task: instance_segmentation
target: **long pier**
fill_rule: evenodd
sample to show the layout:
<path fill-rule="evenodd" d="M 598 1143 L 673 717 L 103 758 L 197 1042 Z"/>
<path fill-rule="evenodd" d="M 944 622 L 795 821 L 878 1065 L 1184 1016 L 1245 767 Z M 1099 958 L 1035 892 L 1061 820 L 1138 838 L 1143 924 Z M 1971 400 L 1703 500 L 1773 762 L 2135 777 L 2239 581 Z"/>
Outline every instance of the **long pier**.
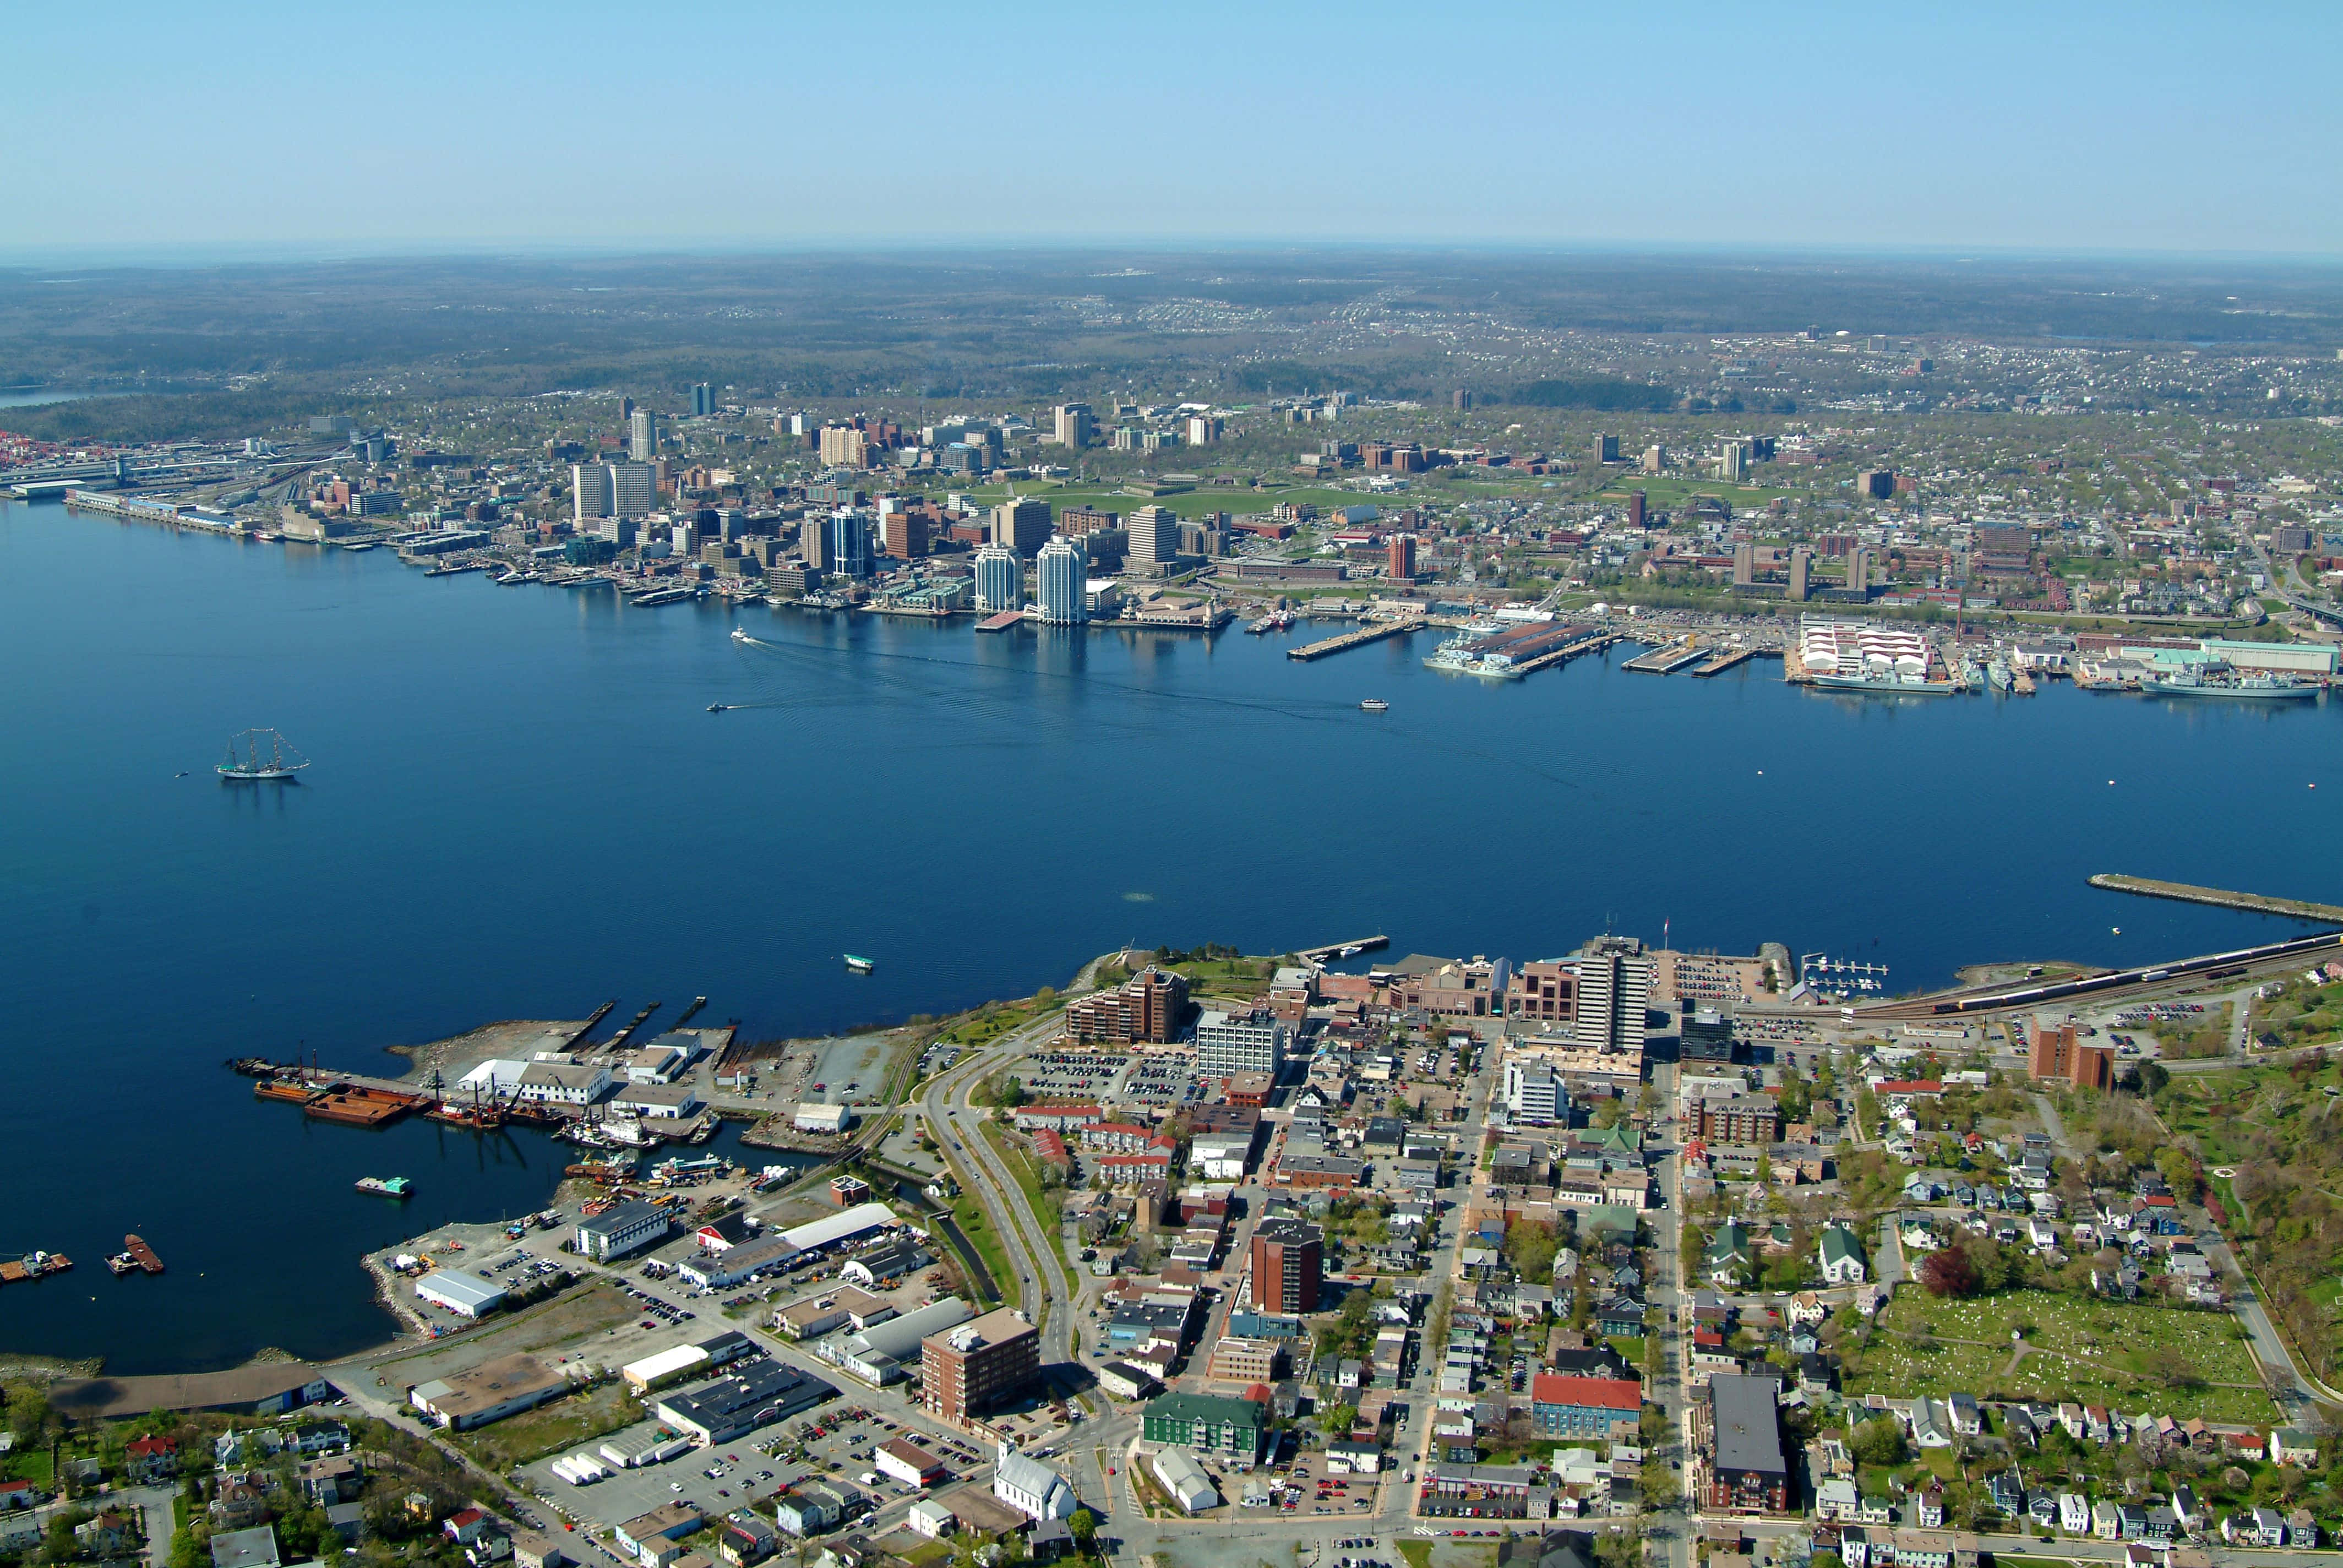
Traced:
<path fill-rule="evenodd" d="M 1519 674 L 1523 676 L 1552 666 L 1561 665 L 1574 658 L 1604 648 L 1621 639 L 1621 633 L 1598 632 L 1534 657 L 1515 667 Z"/>
<path fill-rule="evenodd" d="M 2343 906 L 2215 889 L 2112 873 L 2099 873 L 2087 879 L 2093 887 L 2137 895 L 2328 922 L 2343 923 Z"/>
<path fill-rule="evenodd" d="M 1621 668 L 1629 671 L 1667 675 L 1703 657 L 1703 651 L 1697 644 L 1687 639 L 1672 643 L 1628 661 Z"/>
<path fill-rule="evenodd" d="M 1288 650 L 1289 659 L 1307 662 L 1413 631 L 1425 624 L 1423 617 L 1407 617 L 1373 627 L 1363 628 Z"/>
<path fill-rule="evenodd" d="M 1702 678 L 1714 677 L 1759 655 L 1762 650 L 1753 648 L 1722 650 L 1691 671 L 1694 678 Z"/>
<path fill-rule="evenodd" d="M 1378 950 L 1390 945 L 1388 935 L 1377 934 L 1349 941 L 1298 950 L 1296 955 L 1306 961 L 1322 963 L 1337 958 L 1347 949 L 1355 949 L 1362 952 Z"/>
<path fill-rule="evenodd" d="M 566 1041 L 565 1049 L 574 1048 L 608 1016 L 618 1003 L 613 999 L 603 1003 Z"/>

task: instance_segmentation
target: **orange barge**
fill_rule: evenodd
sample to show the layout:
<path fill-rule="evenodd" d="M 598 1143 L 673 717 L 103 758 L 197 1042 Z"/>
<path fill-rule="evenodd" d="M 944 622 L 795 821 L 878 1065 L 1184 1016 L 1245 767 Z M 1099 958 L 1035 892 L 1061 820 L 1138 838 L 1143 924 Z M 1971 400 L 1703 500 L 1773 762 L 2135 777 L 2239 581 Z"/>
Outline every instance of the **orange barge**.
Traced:
<path fill-rule="evenodd" d="M 342 1124 L 369 1127 L 387 1125 L 417 1109 L 424 1102 L 420 1097 L 358 1085 L 337 1082 L 305 1103 L 305 1115 Z"/>

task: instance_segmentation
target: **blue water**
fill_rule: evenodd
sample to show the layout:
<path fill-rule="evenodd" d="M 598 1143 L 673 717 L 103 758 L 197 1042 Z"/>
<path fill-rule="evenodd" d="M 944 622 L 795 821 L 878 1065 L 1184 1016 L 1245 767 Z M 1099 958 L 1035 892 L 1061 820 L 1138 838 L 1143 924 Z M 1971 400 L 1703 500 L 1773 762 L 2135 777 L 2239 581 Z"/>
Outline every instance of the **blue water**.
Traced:
<path fill-rule="evenodd" d="M 1887 962 L 1898 989 L 1946 981 L 1962 963 L 2022 957 L 2130 961 L 2234 946 L 2298 929 L 2291 922 L 2096 892 L 2083 878 L 2102 869 L 2330 899 L 2343 849 L 2336 704 L 2282 709 L 2089 697 L 2056 685 L 2037 699 L 1884 702 L 1788 689 L 1764 662 L 1712 681 L 1626 674 L 1598 659 L 1496 687 L 1423 669 L 1428 642 L 1391 641 L 1304 667 L 1282 657 L 1292 638 L 1012 632 L 752 608 L 739 618 L 774 646 L 739 646 L 719 608 L 622 608 L 611 595 L 425 577 L 392 558 L 176 534 L 40 507 L 0 506 L 0 945 L 12 1030 L 0 1250 L 62 1249 L 83 1265 L 65 1278 L 0 1292 L 0 1349 L 106 1358 L 119 1372 L 228 1364 L 262 1344 L 330 1357 L 383 1335 L 357 1254 L 446 1216 L 491 1217 L 542 1205 L 561 1161 L 544 1140 L 479 1141 L 420 1123 L 374 1135 L 305 1123 L 221 1069 L 229 1055 L 315 1050 L 327 1066 L 385 1068 L 380 1050 L 507 1018 L 580 1018 L 599 1003 L 709 997 L 708 1020 L 740 1018 L 751 1037 L 812 1033 L 1061 984 L 1087 957 L 1128 940 L 1280 950 L 1384 930 L 1398 951 L 1552 957 L 1605 929 L 1738 953 L 1766 940 Z M 229 732 L 272 725 L 317 761 L 297 788 L 223 787 L 209 772 Z M 99 1262 L 135 1230 L 165 1254 L 167 1276 L 114 1281 Z M 402 1213 L 349 1191 L 357 1174 L 410 1174 L 422 1195 Z M 843 972 L 848 950 L 879 960 L 870 978 Z"/>

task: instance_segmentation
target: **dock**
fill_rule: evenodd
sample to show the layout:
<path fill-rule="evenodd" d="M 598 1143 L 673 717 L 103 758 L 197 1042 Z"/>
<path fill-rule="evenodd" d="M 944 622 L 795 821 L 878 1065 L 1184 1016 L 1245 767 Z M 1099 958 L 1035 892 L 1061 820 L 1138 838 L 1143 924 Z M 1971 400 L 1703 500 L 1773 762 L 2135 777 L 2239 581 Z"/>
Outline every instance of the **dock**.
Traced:
<path fill-rule="evenodd" d="M 1338 959 L 1347 950 L 1356 950 L 1353 954 L 1382 950 L 1389 945 L 1388 935 L 1377 934 L 1342 942 L 1298 950 L 1296 955 L 1307 962 L 1322 964 Z"/>
<path fill-rule="evenodd" d="M 600 1048 L 605 1050 L 616 1050 L 624 1047 L 649 1018 L 664 1005 L 662 1001 L 655 1000 L 639 1010 L 634 1018 Z"/>
<path fill-rule="evenodd" d="M 1690 673 L 1696 678 L 1712 678 L 1757 656 L 1761 650 L 1755 648 L 1738 648 L 1735 649 L 1722 649 L 1694 668 Z"/>
<path fill-rule="evenodd" d="M 1703 657 L 1703 651 L 1695 641 L 1686 639 L 1666 645 L 1627 661 L 1622 668 L 1628 671 L 1663 675 L 1671 674 Z"/>
<path fill-rule="evenodd" d="M 618 1004 L 614 999 L 604 1002 L 579 1029 L 568 1037 L 565 1049 L 573 1048 L 603 1021 Z"/>
<path fill-rule="evenodd" d="M 980 633 L 994 633 L 1002 632 L 1022 623 L 1026 618 L 1022 610 L 1008 610 L 993 615 L 979 622 L 975 628 Z"/>
<path fill-rule="evenodd" d="M 1596 632 L 1530 658 L 1515 667 L 1521 675 L 1564 664 L 1573 658 L 1607 648 L 1619 639 L 1618 633 Z"/>
<path fill-rule="evenodd" d="M 2177 883 L 2120 874 L 2099 873 L 2087 879 L 2093 887 L 2137 895 L 2288 917 L 2316 921 L 2343 923 L 2343 906 Z"/>
<path fill-rule="evenodd" d="M 1426 623 L 1422 617 L 1408 617 L 1371 627 L 1363 628 L 1329 638 L 1287 650 L 1287 658 L 1297 661 L 1308 662 L 1396 636 L 1413 632 Z"/>

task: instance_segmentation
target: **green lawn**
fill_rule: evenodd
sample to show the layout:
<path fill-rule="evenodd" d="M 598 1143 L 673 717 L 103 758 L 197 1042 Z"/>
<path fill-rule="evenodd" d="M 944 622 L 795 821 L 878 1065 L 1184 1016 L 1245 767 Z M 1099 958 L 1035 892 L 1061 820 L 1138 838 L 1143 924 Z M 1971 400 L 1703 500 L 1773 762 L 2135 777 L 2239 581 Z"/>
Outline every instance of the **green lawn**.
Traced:
<path fill-rule="evenodd" d="M 1004 1246 L 978 1199 L 973 1195 L 964 1171 L 950 1157 L 948 1149 L 940 1149 L 950 1169 L 958 1191 L 949 1205 L 951 1213 L 1005 1300 L 1011 1300 L 1009 1284 L 1017 1278 L 1017 1271 L 1010 1264 Z M 969 1282 L 970 1294 L 980 1294 L 973 1281 Z"/>
<path fill-rule="evenodd" d="M 623 1383 L 613 1381 L 581 1393 L 570 1394 L 533 1410 L 454 1437 L 455 1442 L 486 1467 L 500 1473 L 515 1465 L 614 1432 L 641 1418 L 643 1412 Z"/>
<path fill-rule="evenodd" d="M 2245 1423 L 2268 1422 L 2279 1415 L 2261 1388 L 2259 1373 L 2234 1317 L 2217 1313 L 2042 1292 L 2017 1292 L 1970 1301 L 1935 1298 L 1916 1291 L 1899 1293 L 1866 1340 L 1845 1391 L 1852 1398 L 1874 1392 L 1897 1398 L 1965 1392 L 1981 1397 L 2071 1399 L 2127 1411 Z M 2009 1372 L 2013 1330 L 2022 1329 L 2032 1352 Z"/>
<path fill-rule="evenodd" d="M 1061 1300 L 1070 1300 L 1073 1292 L 1064 1279 L 1058 1216 L 1061 1207 L 1045 1196 L 1038 1173 L 1022 1149 L 1013 1145 L 1000 1125 L 987 1121 L 982 1129 L 985 1137 L 1011 1171 L 1031 1214 L 1035 1217 L 1045 1243 L 1044 1267 L 1050 1271 L 1051 1292 Z"/>

